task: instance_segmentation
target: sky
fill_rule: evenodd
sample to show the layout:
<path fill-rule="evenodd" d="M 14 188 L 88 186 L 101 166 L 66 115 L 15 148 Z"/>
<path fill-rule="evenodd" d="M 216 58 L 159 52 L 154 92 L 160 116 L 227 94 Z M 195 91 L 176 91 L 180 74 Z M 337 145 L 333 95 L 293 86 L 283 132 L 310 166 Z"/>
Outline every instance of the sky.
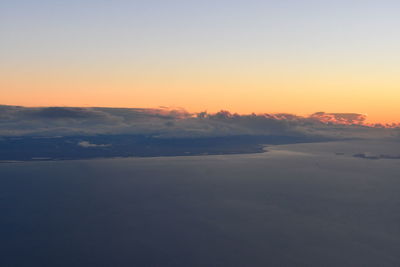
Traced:
<path fill-rule="evenodd" d="M 226 1 L 180 1 L 174 0 L 116 1 L 29 1 L 0 1 L 0 104 L 32 106 L 76 106 L 135 107 L 150 108 L 164 106 L 184 108 L 191 112 L 228 110 L 240 113 L 265 113 L 283 112 L 305 115 L 320 111 L 331 112 L 352 112 L 366 114 L 370 122 L 400 122 L 400 77 L 399 73 L 400 59 L 400 36 L 398 32 L 400 25 L 400 1 L 377 1 L 320 1 L 291 0 L 273 1 Z"/>

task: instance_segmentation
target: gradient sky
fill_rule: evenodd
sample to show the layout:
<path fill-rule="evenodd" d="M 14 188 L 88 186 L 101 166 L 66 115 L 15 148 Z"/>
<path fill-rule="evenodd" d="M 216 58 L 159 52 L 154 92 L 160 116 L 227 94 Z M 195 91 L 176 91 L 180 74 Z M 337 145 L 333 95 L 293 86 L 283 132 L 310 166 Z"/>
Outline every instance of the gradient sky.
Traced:
<path fill-rule="evenodd" d="M 380 0 L 314 1 L 293 0 L 265 1 L 205 0 L 201 1 L 151 0 L 140 1 L 64 0 L 30 1 L 11 0 L 0 2 L 0 104 L 39 106 L 94 106 L 149 107 L 166 106 L 183 107 L 190 111 L 216 111 L 223 109 L 241 113 L 282 112 L 309 114 L 317 111 L 366 113 L 372 122 L 400 122 L 400 2 Z"/>

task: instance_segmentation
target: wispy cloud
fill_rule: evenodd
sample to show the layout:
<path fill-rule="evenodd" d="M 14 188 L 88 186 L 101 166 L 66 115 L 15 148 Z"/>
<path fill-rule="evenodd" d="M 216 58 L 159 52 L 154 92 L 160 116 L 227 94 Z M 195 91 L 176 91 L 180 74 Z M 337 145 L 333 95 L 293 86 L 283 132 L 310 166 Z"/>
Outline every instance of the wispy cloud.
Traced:
<path fill-rule="evenodd" d="M 109 147 L 112 145 L 110 144 L 94 144 L 87 141 L 82 141 L 78 143 L 78 146 L 86 148 L 100 148 Z"/>

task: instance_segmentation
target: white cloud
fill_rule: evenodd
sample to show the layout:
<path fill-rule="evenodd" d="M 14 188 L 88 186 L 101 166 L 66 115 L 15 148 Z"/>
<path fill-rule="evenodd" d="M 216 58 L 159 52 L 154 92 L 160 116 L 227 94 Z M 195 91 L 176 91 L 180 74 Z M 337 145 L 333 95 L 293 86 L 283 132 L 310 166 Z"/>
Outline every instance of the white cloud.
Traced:
<path fill-rule="evenodd" d="M 86 148 L 91 148 L 108 147 L 112 145 L 110 144 L 93 144 L 87 141 L 82 141 L 78 143 L 78 147 L 79 146 Z"/>

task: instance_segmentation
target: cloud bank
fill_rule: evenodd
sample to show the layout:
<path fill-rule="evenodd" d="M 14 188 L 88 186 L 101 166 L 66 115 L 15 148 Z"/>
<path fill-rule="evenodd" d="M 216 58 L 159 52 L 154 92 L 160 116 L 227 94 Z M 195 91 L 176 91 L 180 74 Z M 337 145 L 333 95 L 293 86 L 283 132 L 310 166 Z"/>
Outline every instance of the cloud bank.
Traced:
<path fill-rule="evenodd" d="M 277 135 L 300 136 L 315 136 L 332 138 L 383 137 L 400 137 L 399 125 L 393 125 L 389 128 L 385 125 L 365 125 L 365 115 L 353 113 L 330 113 L 318 112 L 306 117 L 289 114 L 254 114 L 242 115 L 226 111 L 210 114 L 206 112 L 196 113 L 190 113 L 182 109 L 175 109 L 161 108 L 157 109 L 123 108 L 100 108 L 50 107 L 32 108 L 16 106 L 0 106 L 0 136 L 21 136 L 25 135 L 46 136 L 86 135 L 107 134 L 149 134 L 161 137 L 199 137 L 245 135 Z"/>

